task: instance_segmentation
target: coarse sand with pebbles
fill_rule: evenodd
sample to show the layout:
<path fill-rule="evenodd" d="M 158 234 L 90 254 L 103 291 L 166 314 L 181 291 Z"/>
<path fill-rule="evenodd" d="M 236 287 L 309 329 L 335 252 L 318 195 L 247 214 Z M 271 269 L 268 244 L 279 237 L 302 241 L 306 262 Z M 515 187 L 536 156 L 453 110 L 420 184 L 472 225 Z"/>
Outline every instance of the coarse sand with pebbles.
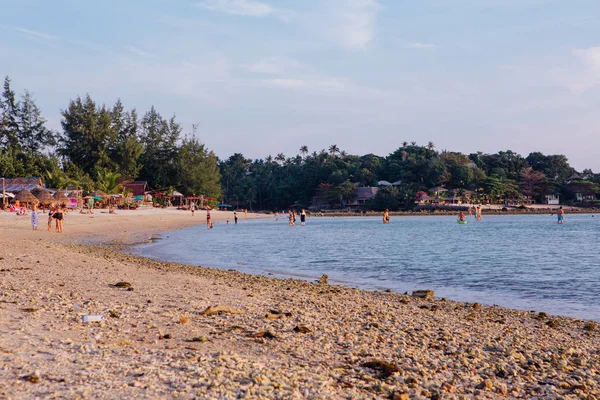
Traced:
<path fill-rule="evenodd" d="M 121 246 L 142 241 L 157 233 L 205 222 L 205 213 L 152 209 L 88 215 L 67 214 L 63 234 L 45 231 L 45 214 L 40 215 L 40 230 L 32 231 L 28 218 L 0 212 L 0 399 L 64 398 L 117 399 L 147 398 L 252 399 L 501 399 L 600 399 L 600 330 L 594 322 L 440 299 L 360 290 L 293 279 L 276 279 L 230 271 L 159 262 L 118 252 Z M 232 216 L 230 212 L 212 212 L 217 223 Z M 102 315 L 101 322 L 82 322 L 83 315 Z"/>

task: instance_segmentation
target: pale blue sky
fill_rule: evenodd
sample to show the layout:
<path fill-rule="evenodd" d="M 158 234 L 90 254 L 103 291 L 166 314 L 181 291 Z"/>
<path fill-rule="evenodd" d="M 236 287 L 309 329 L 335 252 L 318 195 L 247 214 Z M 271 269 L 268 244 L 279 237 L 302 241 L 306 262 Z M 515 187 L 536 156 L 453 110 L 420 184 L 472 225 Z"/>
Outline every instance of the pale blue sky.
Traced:
<path fill-rule="evenodd" d="M 60 112 L 72 98 L 89 93 L 96 101 L 112 105 L 119 96 L 127 108 L 137 108 L 141 114 L 154 105 L 165 117 L 175 113 L 187 132 L 198 122 L 200 139 L 223 158 L 240 151 L 252 159 L 282 152 L 291 157 L 303 144 L 316 151 L 335 144 L 350 153 L 388 155 L 404 141 L 434 142 L 437 148 L 464 152 L 514 150 L 525 156 L 532 151 L 566 154 L 574 167 L 600 169 L 600 3 L 596 0 L 295 0 L 101 0 L 90 1 L 72 0 L 0 0 L 0 74 L 11 76 L 16 90 L 30 89 L 53 128 L 59 128 Z"/>

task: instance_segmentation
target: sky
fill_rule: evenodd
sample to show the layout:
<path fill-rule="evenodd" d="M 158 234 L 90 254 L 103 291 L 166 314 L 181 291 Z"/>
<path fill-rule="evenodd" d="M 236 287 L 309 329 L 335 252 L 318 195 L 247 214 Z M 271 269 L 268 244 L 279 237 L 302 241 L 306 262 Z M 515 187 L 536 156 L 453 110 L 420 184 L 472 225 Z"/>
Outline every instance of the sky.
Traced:
<path fill-rule="evenodd" d="M 71 99 L 88 94 L 98 103 L 112 106 L 119 97 L 127 109 L 136 108 L 141 115 L 153 105 L 165 118 L 175 115 L 187 134 L 197 124 L 197 137 L 223 159 L 237 152 L 254 159 L 282 153 L 294 157 L 303 145 L 316 152 L 335 144 L 347 153 L 389 155 L 405 141 L 426 145 L 430 140 L 438 150 L 493 153 L 509 149 L 525 156 L 533 151 L 565 155 L 576 169 L 590 168 L 600 173 L 600 2 L 594 0 L 229 0 L 0 0 L 0 74 L 11 77 L 14 89 L 21 93 L 26 89 L 32 93 L 52 129 L 60 129 L 60 113 Z"/>

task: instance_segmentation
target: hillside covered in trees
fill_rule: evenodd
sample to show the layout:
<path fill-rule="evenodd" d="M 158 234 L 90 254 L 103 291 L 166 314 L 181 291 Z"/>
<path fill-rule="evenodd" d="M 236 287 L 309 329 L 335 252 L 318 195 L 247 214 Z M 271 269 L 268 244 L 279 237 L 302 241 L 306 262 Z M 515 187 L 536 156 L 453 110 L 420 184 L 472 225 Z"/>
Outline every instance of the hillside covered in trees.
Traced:
<path fill-rule="evenodd" d="M 237 153 L 221 161 L 197 139 L 195 131 L 182 134 L 182 129 L 175 117 L 165 118 L 153 107 L 142 115 L 134 109 L 127 110 L 118 99 L 112 107 L 96 104 L 89 95 L 69 101 L 62 113 L 61 131 L 55 132 L 48 129 L 41 112 L 28 92 L 17 97 L 6 77 L 1 98 L 0 129 L 0 176 L 7 178 L 16 177 L 41 176 L 48 187 L 59 188 L 100 189 L 109 193 L 119 193 L 122 183 L 134 180 L 146 180 L 151 189 L 164 191 L 177 190 L 187 195 L 204 195 L 245 208 L 263 210 L 284 210 L 293 205 L 308 208 L 318 197 L 333 208 L 347 204 L 356 196 L 356 187 L 376 187 L 381 180 L 395 184 L 381 186 L 376 195 L 362 206 L 371 209 L 407 209 L 414 206 L 415 195 L 420 192 L 432 193 L 432 189 L 442 187 L 454 196 L 464 197 L 473 202 L 506 202 L 537 201 L 546 194 L 560 194 L 562 201 L 593 200 L 600 192 L 600 174 L 594 174 L 591 170 L 575 171 L 564 155 L 545 155 L 536 151 L 524 157 L 509 150 L 491 154 L 478 153 L 468 154 L 436 150 L 435 144 L 399 143 L 399 148 L 387 156 L 347 154 L 334 144 L 327 149 L 311 152 L 307 146 L 302 146 L 296 155 L 287 157 L 283 154 L 252 160 Z"/>

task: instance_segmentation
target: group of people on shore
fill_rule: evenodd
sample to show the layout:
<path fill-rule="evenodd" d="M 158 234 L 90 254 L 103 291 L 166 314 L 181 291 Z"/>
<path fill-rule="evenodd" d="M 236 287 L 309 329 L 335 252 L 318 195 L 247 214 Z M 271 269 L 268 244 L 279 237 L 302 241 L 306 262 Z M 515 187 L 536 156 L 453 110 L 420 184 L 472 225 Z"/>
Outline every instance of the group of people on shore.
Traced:
<path fill-rule="evenodd" d="M 52 223 L 54 220 L 57 233 L 63 233 L 63 221 L 65 217 L 67 210 L 65 206 L 60 204 L 51 204 L 48 209 L 48 221 L 47 230 L 50 231 L 52 230 Z M 37 204 L 33 204 L 31 212 L 31 222 L 32 230 L 37 230 L 39 225 L 39 209 Z"/>

